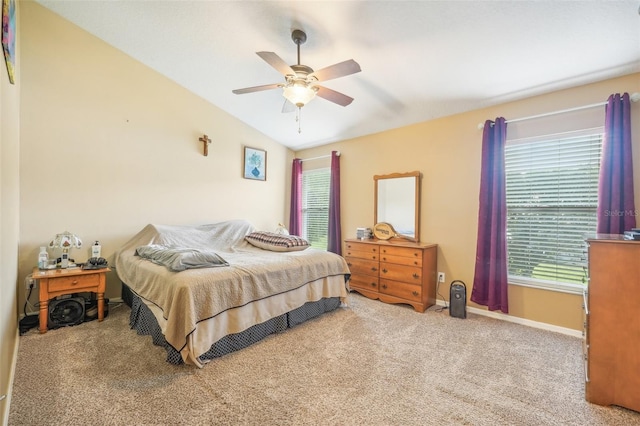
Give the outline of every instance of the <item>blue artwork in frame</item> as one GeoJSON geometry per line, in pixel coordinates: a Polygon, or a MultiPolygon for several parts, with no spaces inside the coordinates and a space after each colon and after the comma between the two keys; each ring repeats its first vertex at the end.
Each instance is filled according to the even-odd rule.
{"type": "Polygon", "coordinates": [[[1,40],[10,83],[15,85],[15,40],[16,28],[15,5],[15,0],[3,0],[2,5],[2,35],[1,40]]]}
{"type": "Polygon", "coordinates": [[[243,177],[247,179],[266,181],[267,159],[267,154],[265,150],[247,147],[244,147],[243,177]]]}

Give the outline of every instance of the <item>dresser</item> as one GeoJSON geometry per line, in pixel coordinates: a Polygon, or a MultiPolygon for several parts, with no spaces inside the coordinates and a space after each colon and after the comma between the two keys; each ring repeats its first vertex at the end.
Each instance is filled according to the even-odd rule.
{"type": "Polygon", "coordinates": [[[587,401],[600,405],[616,405],[640,411],[640,241],[626,241],[619,235],[599,235],[588,240],[589,285],[584,298],[584,326],[585,396],[587,401]]]}
{"type": "Polygon", "coordinates": [[[350,284],[350,289],[367,297],[389,303],[410,304],[417,312],[424,312],[426,308],[435,304],[436,290],[437,244],[416,243],[407,241],[395,241],[346,239],[345,244],[345,258],[351,271],[350,284]]]}

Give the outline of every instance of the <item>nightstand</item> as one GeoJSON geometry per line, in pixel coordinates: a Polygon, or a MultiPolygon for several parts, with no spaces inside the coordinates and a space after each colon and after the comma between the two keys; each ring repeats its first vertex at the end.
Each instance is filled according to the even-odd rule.
{"type": "Polygon", "coordinates": [[[47,270],[41,270],[36,267],[33,271],[32,278],[39,280],[39,330],[41,334],[46,333],[48,328],[48,305],[50,299],[58,296],[72,293],[87,292],[95,292],[97,295],[98,309],[98,321],[102,321],[104,317],[104,294],[106,286],[106,273],[110,271],[109,268],[90,270],[85,270],[78,268],[47,270]]]}

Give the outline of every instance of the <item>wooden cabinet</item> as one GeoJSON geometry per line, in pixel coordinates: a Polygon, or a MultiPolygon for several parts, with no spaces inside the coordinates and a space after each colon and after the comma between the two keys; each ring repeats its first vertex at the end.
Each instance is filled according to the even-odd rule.
{"type": "Polygon", "coordinates": [[[640,241],[624,241],[621,235],[599,235],[593,239],[588,239],[589,251],[589,283],[584,302],[585,314],[584,347],[585,357],[585,395],[587,401],[601,405],[616,405],[640,411],[640,241]]]}
{"type": "Polygon", "coordinates": [[[435,303],[436,291],[437,245],[399,241],[368,240],[346,239],[345,244],[345,256],[351,272],[350,285],[351,290],[356,291],[367,297],[389,303],[402,303],[411,305],[417,312],[424,312],[426,308],[435,303]]]}

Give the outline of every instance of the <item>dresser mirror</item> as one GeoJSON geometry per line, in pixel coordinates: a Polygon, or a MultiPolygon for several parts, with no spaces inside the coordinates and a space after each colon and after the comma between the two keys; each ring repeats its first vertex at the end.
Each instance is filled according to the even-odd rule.
{"type": "Polygon", "coordinates": [[[398,235],[403,238],[418,241],[420,233],[419,223],[420,213],[420,178],[422,174],[418,171],[404,173],[396,173],[385,175],[374,175],[375,186],[374,197],[374,223],[385,222],[390,224],[398,235]]]}

